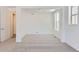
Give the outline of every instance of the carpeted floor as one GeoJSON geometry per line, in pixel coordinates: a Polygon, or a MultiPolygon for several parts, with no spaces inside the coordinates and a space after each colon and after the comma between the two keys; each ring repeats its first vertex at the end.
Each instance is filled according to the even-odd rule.
{"type": "Polygon", "coordinates": [[[0,43],[0,52],[78,52],[76,50],[64,43],[61,43],[59,39],[58,39],[52,35],[26,35],[22,42],[23,43],[16,43],[16,42],[15,38],[10,39],[4,42],[0,43]]]}

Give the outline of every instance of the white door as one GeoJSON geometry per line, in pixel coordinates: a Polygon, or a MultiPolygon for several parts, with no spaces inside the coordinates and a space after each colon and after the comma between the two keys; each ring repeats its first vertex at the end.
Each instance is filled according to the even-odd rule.
{"type": "Polygon", "coordinates": [[[0,31],[1,33],[1,41],[3,41],[10,38],[10,19],[7,17],[9,16],[8,9],[7,7],[2,7],[1,10],[1,27],[0,25],[1,29],[0,31]]]}
{"type": "Polygon", "coordinates": [[[0,31],[1,37],[1,41],[4,41],[6,37],[5,38],[6,32],[5,33],[6,29],[5,27],[7,26],[5,26],[6,20],[6,10],[3,6],[0,11],[0,31]]]}

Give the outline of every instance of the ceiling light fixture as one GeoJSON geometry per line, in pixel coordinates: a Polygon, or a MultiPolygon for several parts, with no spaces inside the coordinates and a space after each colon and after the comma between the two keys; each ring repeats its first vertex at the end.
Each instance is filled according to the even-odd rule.
{"type": "Polygon", "coordinates": [[[48,11],[53,12],[57,9],[51,9],[48,11]]]}

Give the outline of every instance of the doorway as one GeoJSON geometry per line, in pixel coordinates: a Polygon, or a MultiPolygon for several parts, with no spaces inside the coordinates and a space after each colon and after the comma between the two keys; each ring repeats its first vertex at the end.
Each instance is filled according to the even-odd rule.
{"type": "Polygon", "coordinates": [[[10,30],[11,38],[16,38],[16,11],[11,11],[10,14],[11,12],[10,17],[10,30]]]}
{"type": "Polygon", "coordinates": [[[16,15],[17,14],[13,13],[13,37],[16,37],[16,15]]]}

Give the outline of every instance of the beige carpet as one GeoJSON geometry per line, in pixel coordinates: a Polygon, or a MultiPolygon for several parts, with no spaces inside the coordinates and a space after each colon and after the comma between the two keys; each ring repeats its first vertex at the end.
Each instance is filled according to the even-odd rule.
{"type": "Polygon", "coordinates": [[[76,52],[76,50],[64,43],[61,43],[59,39],[58,39],[52,35],[26,35],[22,42],[23,43],[17,43],[15,42],[15,38],[11,39],[8,40],[2,43],[0,43],[0,51],[3,52],[76,52]]]}

